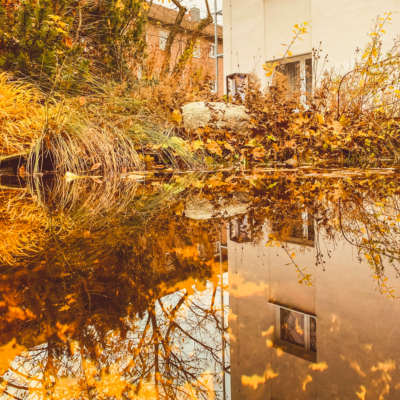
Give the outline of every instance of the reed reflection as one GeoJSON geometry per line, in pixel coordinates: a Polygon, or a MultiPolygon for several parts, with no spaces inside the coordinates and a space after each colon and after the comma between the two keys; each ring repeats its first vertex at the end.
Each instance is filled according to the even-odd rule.
{"type": "Polygon", "coordinates": [[[381,315],[400,312],[396,300],[395,278],[398,274],[399,246],[399,205],[400,181],[397,175],[336,173],[271,175],[253,172],[249,173],[190,174],[169,176],[140,175],[122,179],[101,179],[49,180],[27,177],[27,185],[21,188],[5,187],[0,191],[1,223],[5,233],[1,238],[1,299],[0,332],[2,358],[3,396],[22,398],[178,398],[268,398],[267,393],[275,393],[273,398],[316,396],[322,378],[334,394],[333,380],[349,369],[357,373],[356,388],[345,385],[341,394],[369,389],[365,380],[375,380],[379,388],[391,377],[394,383],[384,388],[386,396],[398,383],[391,338],[385,345],[368,329],[371,319],[378,322],[381,315]],[[354,343],[359,337],[367,350],[345,351],[344,343],[354,343]],[[388,373],[379,381],[365,371],[388,373]],[[297,376],[288,386],[288,373],[297,376]],[[392,303],[377,302],[376,295],[392,303]]]}

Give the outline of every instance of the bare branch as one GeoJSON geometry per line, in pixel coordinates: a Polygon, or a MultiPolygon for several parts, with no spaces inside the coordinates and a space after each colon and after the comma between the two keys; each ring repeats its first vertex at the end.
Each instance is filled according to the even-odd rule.
{"type": "Polygon", "coordinates": [[[166,44],[163,63],[162,70],[162,74],[168,73],[170,70],[170,66],[172,47],[173,44],[181,26],[183,19],[187,11],[187,8],[183,6],[178,0],[171,0],[179,9],[179,11],[173,26],[169,34],[166,44]]]}

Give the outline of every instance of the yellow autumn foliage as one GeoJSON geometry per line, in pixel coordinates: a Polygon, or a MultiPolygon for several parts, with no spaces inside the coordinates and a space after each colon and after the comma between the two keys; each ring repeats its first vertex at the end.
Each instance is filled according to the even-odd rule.
{"type": "Polygon", "coordinates": [[[0,73],[0,154],[7,155],[26,153],[41,135],[45,122],[45,109],[40,103],[41,96],[38,90],[31,85],[13,81],[4,73],[0,73]]]}
{"type": "Polygon", "coordinates": [[[12,340],[0,348],[0,375],[2,375],[7,371],[9,367],[9,363],[14,360],[16,356],[22,355],[20,354],[27,350],[26,349],[25,347],[18,344],[15,338],[12,339],[12,340]]]}

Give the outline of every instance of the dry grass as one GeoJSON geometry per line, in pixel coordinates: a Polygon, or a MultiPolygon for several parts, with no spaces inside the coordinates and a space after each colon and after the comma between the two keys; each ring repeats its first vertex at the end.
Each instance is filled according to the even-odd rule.
{"type": "Polygon", "coordinates": [[[39,207],[34,199],[28,191],[0,190],[0,228],[1,232],[0,249],[0,264],[12,265],[25,257],[31,256],[41,251],[41,243],[44,239],[45,235],[45,230],[48,226],[48,219],[43,208],[39,207]]]}
{"type": "Polygon", "coordinates": [[[40,92],[31,85],[18,83],[9,81],[6,73],[0,73],[0,152],[4,155],[10,155],[30,152],[30,148],[41,135],[46,121],[46,116],[43,108],[40,104],[41,96],[40,92]]]}
{"type": "Polygon", "coordinates": [[[28,159],[27,167],[28,173],[41,171],[40,154],[50,153],[58,172],[63,173],[67,171],[78,173],[87,172],[95,164],[101,164],[101,173],[107,175],[116,175],[122,172],[146,169],[145,157],[147,153],[157,154],[161,160],[167,159],[175,169],[184,168],[199,168],[203,166],[202,160],[194,155],[187,144],[172,129],[173,125],[170,120],[167,125],[159,123],[162,113],[149,110],[145,100],[139,101],[132,98],[132,90],[127,91],[124,85],[118,85],[96,79],[91,79],[91,92],[86,96],[69,98],[59,93],[44,94],[32,85],[25,85],[11,81],[4,73],[0,77],[0,105],[1,117],[0,138],[1,154],[8,156],[18,154],[26,154],[28,159]]]}

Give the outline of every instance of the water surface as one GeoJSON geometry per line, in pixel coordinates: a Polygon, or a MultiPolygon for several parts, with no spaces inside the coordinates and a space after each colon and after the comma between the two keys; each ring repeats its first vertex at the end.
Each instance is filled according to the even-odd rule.
{"type": "Polygon", "coordinates": [[[366,172],[347,170],[294,173],[270,171],[249,171],[164,175],[138,174],[120,178],[75,179],[69,182],[58,177],[1,177],[0,198],[0,365],[2,399],[13,399],[390,399],[400,399],[399,301],[400,177],[391,171],[366,172]]]}

